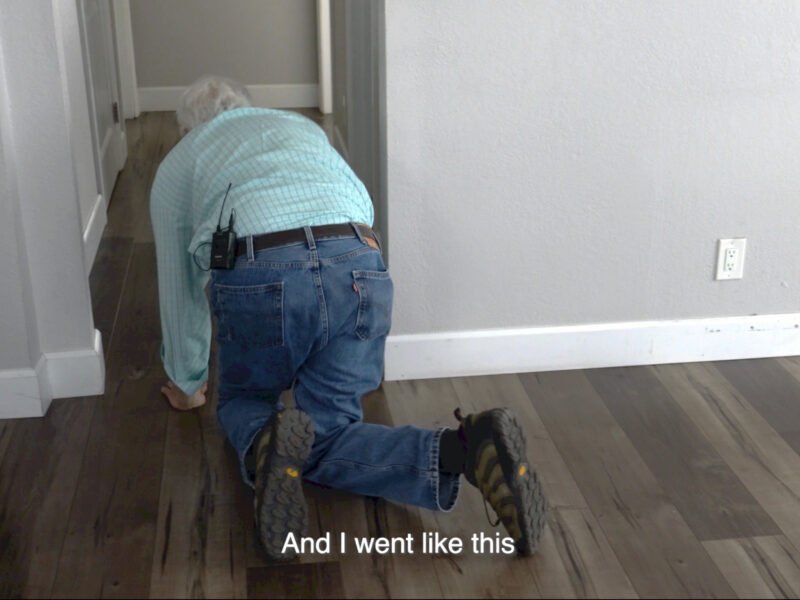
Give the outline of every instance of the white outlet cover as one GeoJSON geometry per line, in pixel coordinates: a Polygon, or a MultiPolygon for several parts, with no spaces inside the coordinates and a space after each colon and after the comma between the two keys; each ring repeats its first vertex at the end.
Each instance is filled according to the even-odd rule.
{"type": "Polygon", "coordinates": [[[734,238],[730,239],[719,239],[716,278],[719,280],[742,279],[743,275],[746,246],[746,238],[734,238]],[[729,249],[735,251],[735,260],[732,268],[726,268],[726,254],[729,249]]]}

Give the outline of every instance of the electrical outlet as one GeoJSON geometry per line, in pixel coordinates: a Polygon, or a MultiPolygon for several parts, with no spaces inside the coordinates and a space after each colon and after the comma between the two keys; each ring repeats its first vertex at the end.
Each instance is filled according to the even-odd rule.
{"type": "Polygon", "coordinates": [[[736,238],[734,239],[720,239],[718,250],[716,280],[742,279],[743,273],[746,244],[746,238],[736,238]]]}
{"type": "Polygon", "coordinates": [[[739,252],[737,248],[733,247],[728,247],[725,249],[723,271],[727,273],[733,272],[736,268],[738,256],[739,252]]]}

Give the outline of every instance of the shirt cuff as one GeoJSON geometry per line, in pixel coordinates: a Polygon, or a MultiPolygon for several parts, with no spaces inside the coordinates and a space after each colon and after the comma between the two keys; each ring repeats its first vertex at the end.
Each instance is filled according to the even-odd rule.
{"type": "Polygon", "coordinates": [[[203,384],[207,382],[207,378],[203,378],[200,382],[192,381],[184,382],[181,384],[176,383],[189,397],[196,392],[203,384]]]}

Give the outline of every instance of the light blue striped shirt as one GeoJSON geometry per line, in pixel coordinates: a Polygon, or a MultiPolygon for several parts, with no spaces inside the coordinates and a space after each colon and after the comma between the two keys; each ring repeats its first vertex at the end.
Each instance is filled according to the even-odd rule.
{"type": "Polygon", "coordinates": [[[210,274],[196,266],[193,254],[204,268],[209,261],[211,237],[216,228],[226,189],[233,183],[222,213],[222,225],[226,227],[231,210],[235,211],[235,233],[239,237],[316,225],[357,222],[373,225],[373,207],[366,189],[347,164],[330,144],[323,130],[312,121],[294,112],[255,108],[239,108],[225,112],[192,130],[176,145],[159,166],[151,191],[150,208],[156,247],[162,335],[161,357],[168,375],[186,394],[191,394],[207,379],[211,329],[209,309],[204,289],[210,274]]]}

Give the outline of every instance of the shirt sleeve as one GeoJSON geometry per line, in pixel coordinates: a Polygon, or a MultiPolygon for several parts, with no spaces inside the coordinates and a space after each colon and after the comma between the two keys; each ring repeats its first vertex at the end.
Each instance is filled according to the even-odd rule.
{"type": "Polygon", "coordinates": [[[210,312],[204,289],[209,278],[208,273],[197,266],[188,250],[193,234],[191,207],[191,169],[182,164],[178,156],[168,156],[159,168],[151,190],[150,209],[156,248],[160,313],[162,334],[161,357],[166,372],[172,381],[187,394],[193,394],[207,379],[211,331],[210,312]]]}

